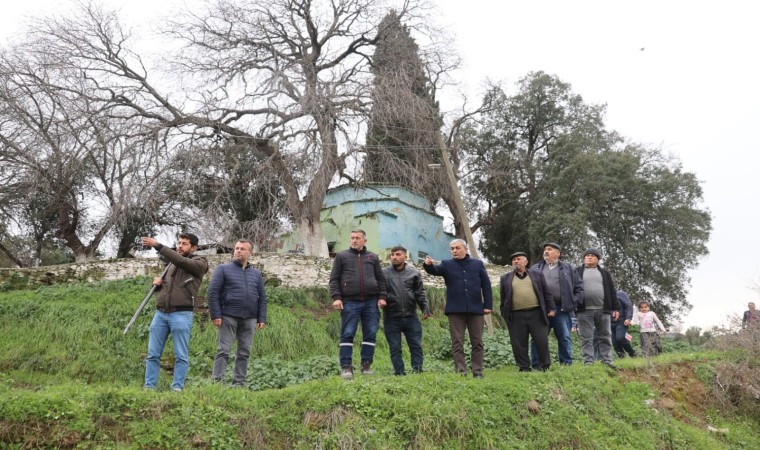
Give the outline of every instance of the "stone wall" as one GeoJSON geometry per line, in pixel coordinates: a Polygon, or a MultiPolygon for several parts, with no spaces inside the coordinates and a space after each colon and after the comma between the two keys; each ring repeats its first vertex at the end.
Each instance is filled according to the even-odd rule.
{"type": "MultiPolygon", "coordinates": [[[[0,269],[0,290],[31,289],[44,285],[115,280],[139,276],[159,276],[164,265],[156,258],[136,258],[132,259],[102,260],[44,267],[21,269],[0,269]]],[[[332,262],[330,258],[323,258],[293,254],[257,253],[251,259],[251,263],[262,271],[268,283],[289,287],[327,286],[332,262]]],[[[486,265],[493,285],[497,285],[499,278],[508,270],[504,266],[486,265]]],[[[230,261],[230,254],[206,256],[210,264],[210,274],[218,264],[230,261]]],[[[443,278],[428,276],[418,265],[427,286],[444,287],[443,278]]]]}

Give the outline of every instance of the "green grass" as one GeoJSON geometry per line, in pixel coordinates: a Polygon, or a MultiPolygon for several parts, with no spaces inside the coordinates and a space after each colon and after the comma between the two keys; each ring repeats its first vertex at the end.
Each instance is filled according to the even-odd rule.
{"type": "MultiPolygon", "coordinates": [[[[425,374],[394,378],[382,330],[378,335],[374,376],[344,382],[338,377],[337,350],[340,315],[330,309],[330,297],[323,287],[303,290],[271,289],[268,327],[256,333],[247,389],[234,389],[209,382],[217,329],[197,317],[191,341],[191,368],[186,390],[179,394],[168,391],[171,375],[162,371],[158,392],[141,390],[148,326],[153,310],[146,311],[126,336],[121,332],[150,285],[147,277],[115,282],[47,287],[32,291],[0,292],[0,448],[238,448],[499,449],[606,449],[610,448],[685,449],[760,448],[757,417],[724,413],[715,402],[696,410],[687,395],[697,386],[705,386],[714,380],[714,366],[727,357],[726,353],[690,348],[665,340],[666,354],[654,359],[620,359],[621,374],[597,366],[553,367],[548,373],[519,374],[514,367],[506,331],[499,327],[493,336],[486,337],[486,379],[456,376],[452,370],[447,323],[442,313],[443,291],[431,290],[434,317],[424,323],[425,374]],[[670,390],[648,382],[666,383],[677,368],[688,367],[694,378],[670,390]],[[673,410],[657,406],[665,397],[678,400],[673,410]],[[730,429],[728,433],[710,433],[705,426],[730,429]],[[530,412],[528,402],[537,402],[541,410],[530,412]]],[[[164,351],[171,360],[171,346],[164,351]]]]}

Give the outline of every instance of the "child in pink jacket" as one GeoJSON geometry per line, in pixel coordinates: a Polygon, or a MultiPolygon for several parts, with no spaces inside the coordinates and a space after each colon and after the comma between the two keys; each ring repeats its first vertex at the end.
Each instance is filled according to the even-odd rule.
{"type": "Polygon", "coordinates": [[[632,325],[640,325],[640,345],[644,356],[657,356],[662,350],[658,330],[663,332],[667,331],[655,313],[650,310],[649,303],[645,301],[640,301],[638,305],[638,312],[634,313],[632,325]]]}

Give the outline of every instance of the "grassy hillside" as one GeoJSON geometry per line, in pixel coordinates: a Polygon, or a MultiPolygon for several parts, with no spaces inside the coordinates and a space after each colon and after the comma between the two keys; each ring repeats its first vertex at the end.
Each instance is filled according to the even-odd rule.
{"type": "MultiPolygon", "coordinates": [[[[145,312],[126,336],[121,332],[148,288],[147,277],[101,284],[60,286],[0,293],[0,448],[529,448],[620,448],[685,449],[760,448],[757,416],[740,408],[731,408],[714,397],[713,384],[719,363],[733,355],[693,349],[666,342],[672,352],[652,360],[622,360],[620,373],[598,366],[553,367],[548,373],[519,374],[512,364],[506,332],[500,328],[486,340],[486,379],[480,380],[455,375],[451,370],[447,324],[441,313],[442,291],[430,291],[435,317],[424,324],[425,374],[393,378],[384,336],[379,332],[374,376],[343,382],[337,375],[337,349],[340,315],[330,310],[327,290],[267,290],[271,300],[268,327],[256,334],[247,389],[233,389],[208,382],[216,337],[215,328],[197,316],[191,344],[191,370],[185,392],[168,392],[171,374],[163,370],[157,393],[141,389],[151,310],[145,312]]],[[[166,366],[171,368],[171,347],[166,348],[166,366]]]]}

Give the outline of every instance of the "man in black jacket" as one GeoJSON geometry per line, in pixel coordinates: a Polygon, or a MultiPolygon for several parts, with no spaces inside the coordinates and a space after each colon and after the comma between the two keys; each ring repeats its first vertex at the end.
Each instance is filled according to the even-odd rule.
{"type": "Polygon", "coordinates": [[[584,284],[584,301],[577,309],[578,329],[580,337],[584,364],[588,365],[593,364],[595,359],[594,348],[594,338],[595,334],[598,341],[600,357],[605,365],[615,369],[612,359],[611,320],[617,320],[619,313],[619,304],[615,287],[610,273],[599,266],[599,262],[602,257],[601,251],[595,248],[589,248],[584,253],[584,264],[576,269],[584,284]]]}
{"type": "Polygon", "coordinates": [[[383,312],[385,334],[389,347],[391,359],[394,369],[394,375],[406,375],[402,353],[401,333],[405,336],[411,355],[412,371],[416,373],[422,372],[423,359],[422,340],[422,327],[416,311],[418,307],[422,310],[424,321],[430,317],[430,313],[425,291],[419,271],[413,267],[406,264],[407,250],[401,246],[392,247],[390,258],[392,267],[387,267],[382,270],[387,283],[387,300],[383,312]]]}
{"type": "Polygon", "coordinates": [[[350,248],[336,254],[331,271],[329,284],[333,300],[333,308],[341,311],[342,320],[339,355],[341,367],[341,377],[348,380],[353,378],[352,354],[354,338],[360,321],[362,325],[361,370],[364,375],[372,375],[371,365],[373,361],[376,335],[379,325],[379,307],[384,307],[386,302],[386,281],[383,275],[378,256],[366,249],[366,234],[362,229],[352,230],[350,237],[350,248]]]}

